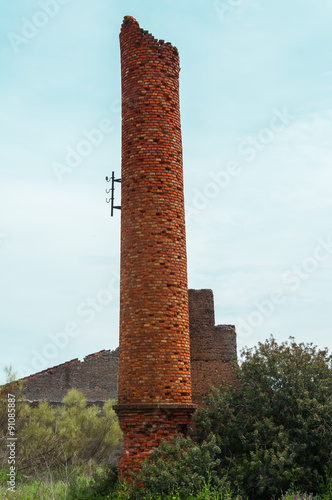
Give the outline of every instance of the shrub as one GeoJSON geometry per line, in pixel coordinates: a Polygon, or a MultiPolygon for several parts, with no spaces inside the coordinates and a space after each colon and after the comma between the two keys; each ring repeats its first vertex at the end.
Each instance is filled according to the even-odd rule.
{"type": "MultiPolygon", "coordinates": [[[[113,409],[111,401],[105,402],[103,409],[96,406],[87,407],[84,395],[76,390],[70,390],[63,400],[64,406],[54,406],[42,401],[37,408],[33,408],[26,403],[17,401],[16,435],[18,445],[17,449],[16,462],[21,469],[42,470],[73,465],[87,464],[92,460],[107,464],[112,456],[120,453],[121,443],[121,433],[116,415],[113,409]]],[[[1,466],[5,466],[8,457],[3,454],[1,466]]],[[[2,439],[6,439],[6,429],[4,429],[2,439]]],[[[1,407],[6,405],[3,400],[1,407]]]]}
{"type": "Polygon", "coordinates": [[[169,441],[162,441],[161,445],[152,451],[150,457],[143,462],[141,471],[134,475],[134,481],[131,486],[132,488],[131,492],[134,497],[147,497],[156,498],[160,495],[162,498],[167,495],[177,491],[181,494],[181,498],[185,498],[198,492],[206,486],[220,489],[225,486],[225,482],[220,477],[217,471],[219,466],[219,460],[217,456],[220,452],[213,436],[209,437],[209,439],[200,446],[192,441],[190,437],[177,436],[169,441]],[[135,484],[144,485],[140,488],[135,490],[135,484]]]}
{"type": "Polygon", "coordinates": [[[216,435],[219,452],[221,475],[228,470],[229,479],[251,498],[264,499],[277,495],[293,486],[299,490],[317,493],[320,477],[332,473],[332,359],[327,350],[319,350],[311,344],[296,344],[293,338],[279,346],[272,337],[264,343],[259,343],[258,347],[242,351],[242,362],[238,370],[238,376],[241,388],[223,386],[218,389],[213,389],[207,400],[208,408],[198,410],[196,418],[198,440],[201,441],[212,432],[216,435]]]}

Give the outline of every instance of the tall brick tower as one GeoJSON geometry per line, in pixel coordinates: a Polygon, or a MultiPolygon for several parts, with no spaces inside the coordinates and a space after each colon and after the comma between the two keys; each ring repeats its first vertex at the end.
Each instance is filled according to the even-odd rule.
{"type": "Polygon", "coordinates": [[[141,29],[134,18],[125,16],[120,35],[122,82],[122,158],[120,332],[118,403],[116,407],[124,437],[124,450],[120,459],[120,473],[124,476],[140,468],[140,463],[161,440],[177,432],[186,433],[191,416],[196,407],[191,401],[191,381],[186,248],[184,208],[182,153],[179,100],[179,56],[176,48],[141,29]]]}

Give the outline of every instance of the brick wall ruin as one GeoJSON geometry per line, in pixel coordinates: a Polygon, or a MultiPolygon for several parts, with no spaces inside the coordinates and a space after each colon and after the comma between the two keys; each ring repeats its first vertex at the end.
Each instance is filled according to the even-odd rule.
{"type": "Polygon", "coordinates": [[[191,360],[192,390],[192,401],[201,406],[204,396],[208,394],[211,386],[219,386],[222,381],[235,384],[236,382],[235,372],[233,364],[237,357],[236,335],[235,326],[231,325],[215,325],[214,303],[213,292],[207,289],[199,290],[189,289],[189,313],[191,360]]]}
{"type": "Polygon", "coordinates": [[[82,362],[78,358],[70,361],[47,369],[30,376],[23,379],[24,385],[24,393],[26,398],[31,401],[36,401],[45,400],[51,402],[61,402],[63,398],[69,389],[78,389],[84,393],[88,401],[105,401],[108,399],[117,399],[117,391],[118,361],[119,357],[118,348],[115,351],[105,350],[86,356],[82,362]]]}
{"type": "MultiPolygon", "coordinates": [[[[234,383],[235,377],[231,360],[236,357],[236,333],[233,325],[215,325],[214,303],[212,290],[197,290],[189,289],[189,314],[191,357],[192,401],[197,404],[201,404],[211,385],[218,386],[221,380],[234,383]]],[[[103,401],[110,399],[117,400],[117,385],[119,356],[118,349],[113,351],[105,350],[86,356],[83,361],[76,359],[70,361],[37,373],[24,379],[24,392],[28,400],[35,401],[45,400],[51,402],[61,402],[67,391],[73,388],[81,390],[90,402],[103,401]]]]}

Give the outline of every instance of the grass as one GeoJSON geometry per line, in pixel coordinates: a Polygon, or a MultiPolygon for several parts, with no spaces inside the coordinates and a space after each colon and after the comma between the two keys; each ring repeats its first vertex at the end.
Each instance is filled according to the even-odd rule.
{"type": "Polygon", "coordinates": [[[45,477],[43,478],[34,478],[28,481],[27,480],[23,481],[21,480],[16,482],[15,493],[7,490],[7,485],[1,485],[0,490],[0,499],[9,498],[13,498],[22,500],[26,500],[49,499],[47,500],[56,499],[67,499],[68,483],[60,480],[55,481],[50,477],[45,477]]]}
{"type": "MultiPolygon", "coordinates": [[[[0,499],[11,498],[26,500],[98,500],[104,498],[116,500],[130,500],[130,496],[125,486],[120,487],[117,492],[111,493],[107,496],[96,496],[96,490],[91,482],[92,474],[79,468],[74,468],[70,470],[63,469],[56,471],[50,471],[33,475],[25,474],[18,474],[16,481],[15,494],[7,490],[7,471],[0,469],[0,499]]],[[[175,492],[167,496],[145,496],[145,500],[190,500],[245,500],[244,498],[233,496],[227,491],[223,493],[211,490],[209,486],[205,485],[199,493],[194,496],[185,496],[181,495],[181,491],[175,492]]],[[[325,487],[325,492],[320,496],[315,496],[306,492],[287,492],[283,495],[272,500],[332,500],[332,480],[327,480],[325,487]]],[[[104,471],[100,467],[99,472],[104,471]]]]}

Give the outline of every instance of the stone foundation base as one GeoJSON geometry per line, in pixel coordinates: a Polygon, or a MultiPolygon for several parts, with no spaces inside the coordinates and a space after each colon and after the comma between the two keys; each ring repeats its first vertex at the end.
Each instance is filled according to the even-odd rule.
{"type": "Polygon", "coordinates": [[[153,404],[118,404],[113,407],[118,416],[121,429],[123,433],[123,451],[119,463],[119,474],[121,478],[129,479],[131,471],[135,473],[140,470],[142,461],[148,457],[153,449],[159,446],[162,439],[167,439],[176,434],[186,435],[190,424],[192,415],[198,405],[192,404],[155,403],[153,404]]]}

